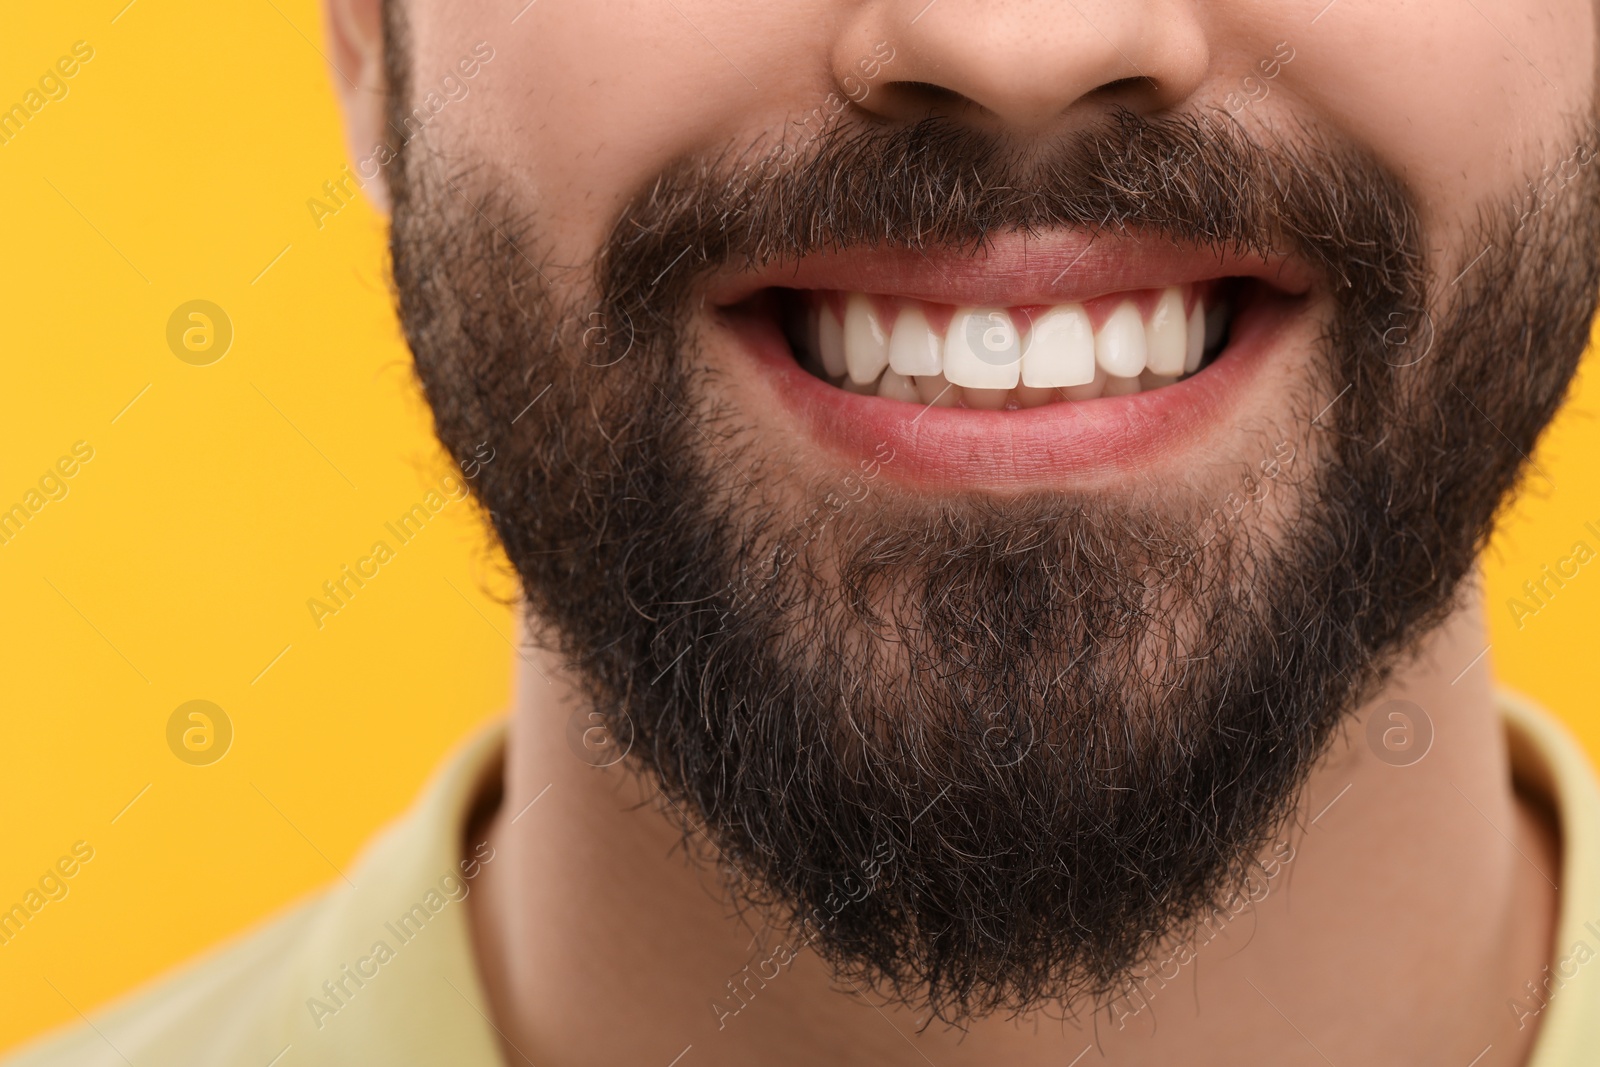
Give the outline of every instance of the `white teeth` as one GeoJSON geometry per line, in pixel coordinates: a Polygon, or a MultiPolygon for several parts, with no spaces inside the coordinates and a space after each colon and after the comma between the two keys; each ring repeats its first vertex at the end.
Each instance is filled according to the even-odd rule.
{"type": "Polygon", "coordinates": [[[901,376],[922,376],[942,374],[944,339],[932,329],[920,308],[909,306],[901,310],[894,324],[889,345],[889,366],[901,376]]]}
{"type": "Polygon", "coordinates": [[[1088,315],[1080,304],[1068,304],[1052,308],[1033,321],[1026,350],[1022,358],[1021,381],[1024,386],[1043,388],[1082,385],[1091,381],[1095,373],[1095,339],[1088,315]]]}
{"type": "Polygon", "coordinates": [[[1144,369],[1146,362],[1146,342],[1144,325],[1136,306],[1130,301],[1122,301],[1096,333],[1096,360],[1108,375],[1135,378],[1144,369]]]}
{"type": "Polygon", "coordinates": [[[1193,373],[1199,366],[1205,349],[1206,315],[1200,300],[1196,300],[1194,307],[1190,311],[1186,326],[1186,348],[1183,369],[1184,374],[1193,373]]]}
{"type": "Polygon", "coordinates": [[[979,388],[965,387],[962,393],[962,399],[967,407],[982,410],[998,411],[1003,409],[1012,395],[1011,389],[993,388],[979,388]]]}
{"type": "Polygon", "coordinates": [[[1028,323],[1026,340],[1009,310],[992,307],[954,308],[946,331],[933,330],[928,306],[907,298],[880,315],[885,298],[855,292],[813,301],[806,321],[789,325],[796,354],[833,384],[848,391],[913,404],[998,411],[1036,408],[1058,402],[1124,396],[1165,387],[1198,370],[1207,353],[1216,351],[1229,327],[1230,311],[1226,301],[1210,307],[1187,287],[1171,286],[1157,293],[1147,319],[1132,294],[1103,302],[1111,310],[1097,330],[1083,304],[1069,303],[1044,308],[1028,323]]]}
{"type": "Polygon", "coordinates": [[[1204,349],[1211,350],[1221,341],[1227,322],[1227,310],[1220,301],[1215,306],[1208,308],[1205,314],[1205,320],[1204,349]]]}
{"type": "Polygon", "coordinates": [[[842,324],[830,307],[824,304],[818,308],[818,322],[817,352],[826,375],[831,378],[838,378],[845,375],[847,370],[842,324]]]}
{"type": "Polygon", "coordinates": [[[878,382],[877,393],[879,397],[906,402],[917,402],[919,398],[917,388],[913,380],[891,369],[884,370],[882,377],[878,382]]]}
{"type": "Polygon", "coordinates": [[[848,297],[843,325],[843,342],[847,372],[852,381],[862,384],[874,382],[888,365],[888,338],[878,314],[867,295],[854,293],[848,297]]]}
{"type": "Polygon", "coordinates": [[[1108,379],[1105,369],[1096,364],[1094,377],[1089,383],[1065,388],[1061,392],[1068,401],[1081,401],[1099,398],[1103,395],[1108,379]]]}
{"type": "Polygon", "coordinates": [[[915,383],[918,398],[923,404],[942,407],[953,407],[959,403],[962,392],[960,388],[953,385],[941,374],[925,376],[916,376],[915,383]]]}
{"type": "MultiPolygon", "coordinates": [[[[1023,385],[1013,390],[1011,395],[1015,398],[1019,406],[1025,409],[1043,406],[1063,399],[1060,388],[1036,388],[1023,385]]],[[[1024,373],[1026,373],[1026,364],[1024,364],[1024,373]]]]}
{"type": "Polygon", "coordinates": [[[1187,324],[1184,312],[1182,291],[1176,287],[1168,287],[1161,294],[1145,326],[1146,342],[1146,370],[1159,375],[1175,376],[1183,372],[1187,343],[1187,324]]]}
{"type": "Polygon", "coordinates": [[[1000,309],[961,308],[954,313],[946,337],[944,359],[944,374],[949,381],[964,388],[1008,390],[1018,385],[1020,374],[1020,341],[1016,328],[1007,312],[1000,309]]]}

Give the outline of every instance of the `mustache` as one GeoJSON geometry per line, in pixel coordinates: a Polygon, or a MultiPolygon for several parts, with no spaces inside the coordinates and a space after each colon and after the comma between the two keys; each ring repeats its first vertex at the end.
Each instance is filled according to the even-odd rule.
{"type": "Polygon", "coordinates": [[[619,319],[665,327],[700,278],[717,269],[758,267],[856,246],[977,253],[997,234],[1073,227],[1093,234],[1154,238],[1222,253],[1298,255],[1323,275],[1337,298],[1356,314],[1421,309],[1426,275],[1419,213],[1405,184],[1368,153],[1346,140],[1302,124],[1290,136],[1252,134],[1232,118],[1193,113],[1148,118],[1119,108],[1088,128],[1048,141],[1028,144],[940,116],[896,126],[838,124],[799,146],[749,147],[678,160],[640,189],[620,216],[596,263],[596,283],[619,319]]]}

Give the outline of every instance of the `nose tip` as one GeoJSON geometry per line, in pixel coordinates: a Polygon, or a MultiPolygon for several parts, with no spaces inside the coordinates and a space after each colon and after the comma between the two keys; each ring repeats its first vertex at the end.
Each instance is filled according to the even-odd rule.
{"type": "Polygon", "coordinates": [[[870,96],[862,106],[902,120],[932,110],[980,116],[1018,132],[1037,133],[1062,123],[1067,115],[1115,104],[1143,113],[1175,105],[1192,94],[1203,79],[1209,60],[1204,34],[1190,0],[901,0],[866,7],[851,31],[842,35],[833,60],[837,77],[854,68],[857,54],[881,41],[891,42],[897,56],[875,102],[870,96]]]}

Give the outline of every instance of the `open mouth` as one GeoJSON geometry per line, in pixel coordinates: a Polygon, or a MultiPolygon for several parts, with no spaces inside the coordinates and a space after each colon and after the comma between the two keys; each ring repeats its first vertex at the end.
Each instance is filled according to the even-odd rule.
{"type": "Polygon", "coordinates": [[[914,404],[993,411],[1019,410],[1162,389],[1204,369],[1225,348],[1235,305],[1250,299],[1250,279],[1230,278],[1111,293],[1079,301],[1013,306],[961,306],[859,291],[776,289],[765,294],[798,363],[811,374],[849,392],[914,404]]]}
{"type": "Polygon", "coordinates": [[[733,267],[709,280],[702,299],[742,356],[722,365],[740,395],[760,400],[752,422],[795,458],[826,452],[854,466],[874,455],[893,453],[892,480],[939,490],[1003,491],[1122,485],[1159,467],[1183,469],[1201,440],[1220,448],[1254,418],[1276,418],[1270,384],[1303,374],[1319,332],[1317,276],[1305,261],[1287,255],[1261,257],[1183,248],[1158,240],[1104,240],[1066,230],[1037,240],[1015,235],[993,241],[981,256],[866,247],[825,252],[752,270],[733,267]]]}

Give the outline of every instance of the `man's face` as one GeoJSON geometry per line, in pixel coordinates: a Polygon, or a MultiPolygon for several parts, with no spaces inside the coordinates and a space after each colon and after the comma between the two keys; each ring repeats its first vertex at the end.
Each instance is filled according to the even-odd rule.
{"type": "Polygon", "coordinates": [[[733,862],[736,895],[803,926],[830,962],[951,1017],[1112,988],[1119,975],[1240,879],[1337,728],[1411,645],[1450,610],[1497,507],[1570,378],[1594,304],[1597,230],[1594,11],[1575,3],[1058,3],[961,0],[534,4],[512,18],[500,4],[415,2],[390,10],[391,128],[410,140],[386,169],[395,204],[395,273],[405,324],[445,442],[463,459],[488,440],[500,456],[475,480],[542,627],[646,770],[733,862]]]}

